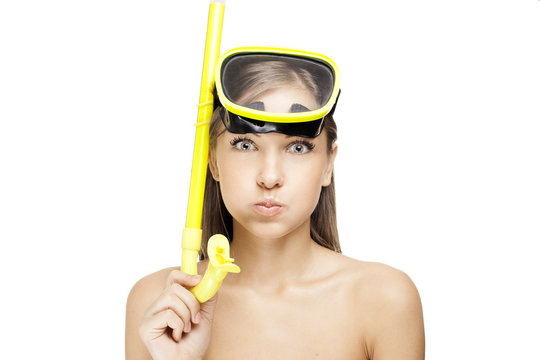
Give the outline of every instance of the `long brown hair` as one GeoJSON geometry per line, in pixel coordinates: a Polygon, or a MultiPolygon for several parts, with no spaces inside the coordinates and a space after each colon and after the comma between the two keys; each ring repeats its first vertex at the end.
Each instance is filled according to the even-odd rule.
{"type": "MultiPolygon", "coordinates": [[[[207,259],[207,244],[209,237],[215,234],[224,234],[232,243],[233,239],[233,220],[223,201],[219,184],[212,176],[208,166],[206,178],[202,220],[202,236],[201,249],[199,253],[200,260],[207,259]]],[[[310,218],[310,236],[318,244],[331,250],[341,253],[337,225],[334,177],[332,173],[331,181],[328,186],[322,187],[318,203],[310,218]]],[[[262,67],[257,68],[256,71],[246,71],[250,77],[250,83],[261,83],[267,90],[269,82],[275,85],[277,81],[281,82],[284,77],[284,70],[289,74],[294,73],[293,77],[287,76],[289,83],[295,82],[299,83],[313,92],[317,91],[316,82],[306,73],[290,68],[284,69],[283,64],[272,64],[268,62],[262,67]]],[[[225,130],[220,131],[222,124],[220,113],[221,108],[219,106],[214,112],[210,123],[209,136],[210,140],[209,145],[210,158],[215,151],[217,139],[225,130]]],[[[337,128],[332,115],[327,115],[324,120],[323,127],[326,132],[328,145],[327,150],[329,155],[332,154],[333,145],[337,139],[337,128]]],[[[256,90],[250,89],[250,93],[256,90]]]]}

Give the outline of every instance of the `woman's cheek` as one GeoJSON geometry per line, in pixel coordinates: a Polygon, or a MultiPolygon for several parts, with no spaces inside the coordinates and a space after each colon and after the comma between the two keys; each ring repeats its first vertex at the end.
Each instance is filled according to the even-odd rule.
{"type": "Polygon", "coordinates": [[[309,163],[308,166],[297,167],[293,173],[302,175],[289,178],[289,186],[293,187],[289,193],[294,194],[295,198],[294,201],[309,213],[309,216],[316,206],[318,202],[321,190],[321,166],[317,163],[309,163]]]}
{"type": "Polygon", "coordinates": [[[249,194],[249,176],[246,171],[242,170],[243,166],[238,164],[234,165],[226,165],[222,168],[228,170],[222,172],[220,178],[220,187],[224,203],[231,214],[237,213],[239,209],[240,209],[250,204],[250,199],[247,198],[249,194]]]}

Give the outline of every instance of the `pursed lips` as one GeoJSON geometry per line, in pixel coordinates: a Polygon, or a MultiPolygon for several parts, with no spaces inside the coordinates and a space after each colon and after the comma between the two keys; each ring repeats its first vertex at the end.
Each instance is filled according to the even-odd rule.
{"type": "Polygon", "coordinates": [[[283,208],[283,204],[271,199],[266,199],[260,202],[259,202],[254,205],[255,210],[260,214],[264,216],[273,216],[278,214],[283,208]]]}

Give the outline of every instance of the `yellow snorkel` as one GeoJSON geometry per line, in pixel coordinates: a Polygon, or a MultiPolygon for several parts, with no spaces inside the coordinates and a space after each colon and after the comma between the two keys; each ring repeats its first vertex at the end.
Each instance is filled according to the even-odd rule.
{"type": "MultiPolygon", "coordinates": [[[[226,130],[237,134],[278,132],[290,136],[313,138],[320,135],[325,117],[333,113],[340,93],[340,76],[338,68],[332,60],[323,55],[305,51],[277,48],[255,47],[231,49],[220,58],[220,46],[225,0],[211,0],[210,5],[198,112],[186,225],[183,232],[182,243],[182,271],[192,275],[197,275],[197,260],[201,246],[202,234],[201,225],[208,161],[210,121],[214,110],[214,101],[219,101],[220,116],[226,130]],[[296,81],[300,81],[305,91],[309,92],[308,103],[302,104],[306,98],[293,96],[286,100],[274,110],[272,104],[266,109],[264,101],[248,100],[245,94],[253,90],[254,76],[262,77],[260,68],[273,69],[296,81]],[[214,100],[214,89],[218,98],[214,100]]],[[[201,303],[211,298],[217,291],[228,272],[239,273],[240,269],[230,257],[229,242],[225,236],[217,234],[210,237],[207,250],[209,264],[201,282],[190,290],[201,303]]],[[[265,81],[275,75],[264,75],[268,77],[261,82],[267,86],[274,81],[274,86],[284,86],[279,80],[265,81]]]]}
{"type": "MultiPolygon", "coordinates": [[[[214,99],[213,94],[215,69],[219,56],[224,9],[224,1],[212,1],[210,5],[206,41],[203,66],[196,131],[188,205],[186,224],[182,237],[182,255],[181,270],[186,273],[197,276],[197,260],[201,245],[202,232],[201,227],[203,204],[208,161],[209,135],[209,125],[213,110],[214,99]]],[[[229,243],[225,236],[217,234],[211,237],[208,242],[208,252],[209,262],[207,270],[200,283],[190,290],[201,303],[211,298],[217,291],[228,272],[239,273],[240,269],[229,256],[229,243]]]]}

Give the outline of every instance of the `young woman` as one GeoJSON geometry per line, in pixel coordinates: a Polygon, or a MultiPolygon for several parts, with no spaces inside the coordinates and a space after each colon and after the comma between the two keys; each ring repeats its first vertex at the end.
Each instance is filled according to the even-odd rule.
{"type": "MultiPolygon", "coordinates": [[[[226,276],[217,294],[210,300],[200,304],[189,290],[201,280],[201,275],[190,276],[178,268],[168,268],[146,276],[134,285],[127,302],[126,355],[127,360],[212,359],[389,359],[416,360],[424,358],[424,332],[420,298],[414,285],[406,274],[383,264],[358,261],[341,254],[336,222],[333,168],[337,152],[335,123],[330,113],[308,124],[263,122],[236,115],[224,107],[218,107],[214,112],[210,126],[210,150],[203,218],[203,241],[213,234],[222,233],[231,241],[231,256],[243,271],[226,276]]],[[[222,78],[233,85],[225,91],[233,103],[260,112],[297,114],[321,108],[330,95],[320,71],[288,57],[270,57],[228,64],[233,75],[222,78]]],[[[206,246],[203,242],[197,273],[204,273],[208,264],[206,246]]]]}

